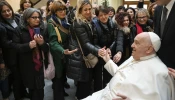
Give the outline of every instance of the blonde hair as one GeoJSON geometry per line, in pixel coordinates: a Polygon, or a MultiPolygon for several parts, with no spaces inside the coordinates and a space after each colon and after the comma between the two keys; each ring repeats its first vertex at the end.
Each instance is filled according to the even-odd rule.
{"type": "Polygon", "coordinates": [[[82,10],[84,6],[89,4],[92,8],[92,6],[91,3],[87,0],[77,0],[77,6],[76,10],[75,17],[78,23],[82,22],[86,22],[88,20],[84,18],[81,13],[82,13],[82,10]]]}

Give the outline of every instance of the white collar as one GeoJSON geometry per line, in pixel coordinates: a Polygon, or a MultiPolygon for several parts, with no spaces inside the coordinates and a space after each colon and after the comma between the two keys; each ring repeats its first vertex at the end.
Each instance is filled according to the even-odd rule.
{"type": "Polygon", "coordinates": [[[153,55],[150,55],[143,57],[140,58],[141,61],[150,59],[158,55],[154,54],[151,54],[153,55]]]}
{"type": "Polygon", "coordinates": [[[166,7],[168,10],[168,14],[169,14],[175,2],[175,0],[171,0],[166,6],[166,7]]]}

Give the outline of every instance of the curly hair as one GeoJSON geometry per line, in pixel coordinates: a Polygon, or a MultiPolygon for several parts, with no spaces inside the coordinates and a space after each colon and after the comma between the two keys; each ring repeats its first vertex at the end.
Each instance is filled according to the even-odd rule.
{"type": "Polygon", "coordinates": [[[124,20],[124,16],[125,18],[127,16],[129,19],[129,26],[131,22],[131,18],[130,15],[126,12],[119,12],[121,13],[117,13],[115,16],[115,19],[118,25],[122,26],[121,27],[125,26],[123,24],[124,20]]]}

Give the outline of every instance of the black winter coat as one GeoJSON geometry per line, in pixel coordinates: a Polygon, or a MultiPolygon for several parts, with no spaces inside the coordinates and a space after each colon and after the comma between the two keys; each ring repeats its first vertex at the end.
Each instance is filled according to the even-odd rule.
{"type": "MultiPolygon", "coordinates": [[[[12,66],[17,64],[17,59],[18,61],[17,56],[17,52],[14,47],[13,40],[12,40],[14,35],[17,34],[19,34],[18,28],[20,27],[15,28],[8,23],[8,22],[4,20],[2,23],[3,26],[6,30],[6,32],[1,32],[0,34],[2,46],[2,50],[5,63],[7,66],[12,66]]],[[[19,15],[15,14],[14,19],[17,25],[19,25],[19,21],[20,17],[19,15]]]]}
{"type": "MultiPolygon", "coordinates": [[[[93,45],[93,33],[91,29],[91,25],[90,27],[87,23],[83,22],[80,24],[76,21],[74,21],[70,28],[71,36],[70,34],[71,38],[68,40],[70,41],[69,45],[69,49],[72,50],[76,48],[79,48],[79,46],[77,42],[76,35],[78,38],[80,43],[83,50],[83,52],[85,56],[91,53],[97,56],[98,52],[98,48],[93,45]],[[71,40],[72,38],[72,42],[71,40]]],[[[78,49],[78,51],[68,57],[68,61],[67,74],[68,77],[73,79],[79,81],[85,82],[90,80],[92,78],[92,74],[91,73],[92,69],[88,69],[85,64],[80,49],[78,49]]]]}
{"type": "MultiPolygon", "coordinates": [[[[22,76],[23,82],[26,87],[30,89],[43,89],[44,87],[44,80],[43,65],[38,72],[35,69],[35,65],[33,61],[33,53],[34,49],[30,49],[29,44],[30,40],[31,42],[32,40],[30,36],[29,30],[28,30],[27,26],[23,26],[23,24],[20,24],[20,34],[16,35],[13,39],[16,44],[15,47],[19,53],[19,63],[20,69],[22,76]]],[[[41,61],[43,60],[41,52],[42,51],[46,54],[48,52],[49,48],[46,42],[46,40],[43,45],[38,46],[40,54],[41,61]]],[[[44,26],[44,22],[40,27],[40,32],[44,39],[45,41],[45,35],[47,34],[47,30],[44,26]]],[[[46,56],[45,58],[47,58],[46,56]]]]}
{"type": "Polygon", "coordinates": [[[116,41],[117,37],[117,28],[115,24],[113,23],[111,19],[109,19],[106,25],[101,23],[99,20],[95,19],[93,19],[98,21],[93,21],[93,25],[94,39],[94,44],[100,46],[98,47],[102,47],[106,46],[108,48],[111,46],[114,41],[116,41]],[[97,28],[98,27],[100,28],[97,28]]]}
{"type": "Polygon", "coordinates": [[[135,35],[133,33],[131,29],[130,32],[127,36],[125,32],[124,34],[124,31],[120,29],[118,29],[117,42],[116,41],[117,46],[116,44],[116,50],[117,52],[116,53],[120,51],[121,53],[122,51],[122,57],[119,64],[126,60],[127,59],[131,56],[132,49],[131,46],[134,40],[135,35]]]}

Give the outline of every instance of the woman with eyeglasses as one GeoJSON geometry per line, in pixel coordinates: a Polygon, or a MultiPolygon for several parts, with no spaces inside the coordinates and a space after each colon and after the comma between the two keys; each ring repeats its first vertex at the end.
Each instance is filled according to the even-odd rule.
{"type": "Polygon", "coordinates": [[[0,37],[1,37],[2,49],[5,63],[7,67],[11,70],[11,74],[9,76],[9,88],[12,92],[11,85],[13,86],[13,91],[15,99],[18,100],[22,98],[27,96],[27,92],[25,87],[23,83],[22,84],[22,80],[19,67],[18,60],[19,60],[17,51],[15,50],[13,42],[14,42],[13,39],[14,35],[19,34],[20,34],[19,28],[18,24],[19,25],[20,16],[17,14],[15,14],[11,6],[8,2],[4,1],[1,1],[0,4],[0,21],[2,25],[5,29],[6,30],[5,32],[1,32],[0,37]]]}
{"type": "MultiPolygon", "coordinates": [[[[19,53],[19,64],[21,75],[24,85],[28,88],[29,92],[30,100],[43,100],[44,98],[44,79],[43,64],[43,59],[45,62],[47,58],[47,57],[48,56],[44,55],[46,59],[44,60],[42,54],[47,54],[47,53],[49,49],[48,45],[47,45],[45,36],[47,33],[47,29],[44,25],[40,11],[34,8],[29,8],[25,10],[22,17],[21,16],[19,27],[20,25],[20,34],[14,36],[14,41],[16,44],[16,48],[19,53]]],[[[45,64],[49,62],[47,62],[44,63],[45,64]]]]}
{"type": "Polygon", "coordinates": [[[33,8],[33,2],[32,4],[31,0],[20,0],[20,10],[19,8],[18,13],[22,15],[24,11],[28,8],[33,8]]]}
{"type": "Polygon", "coordinates": [[[136,36],[136,35],[141,33],[144,32],[152,32],[153,30],[153,22],[150,18],[149,20],[150,16],[147,10],[143,8],[139,8],[136,14],[136,24],[130,29],[132,30],[134,35],[136,36]]]}
{"type": "Polygon", "coordinates": [[[70,25],[69,25],[67,20],[66,17],[66,7],[64,2],[62,1],[54,1],[52,5],[51,12],[52,13],[51,17],[48,21],[47,27],[48,25],[49,40],[50,50],[53,57],[54,67],[55,65],[55,70],[56,74],[54,79],[52,80],[53,84],[52,86],[53,90],[53,94],[54,100],[64,100],[65,91],[64,89],[64,85],[66,81],[66,63],[67,56],[65,55],[69,55],[75,52],[76,50],[77,49],[70,51],[67,49],[68,39],[68,30],[70,25]]]}

